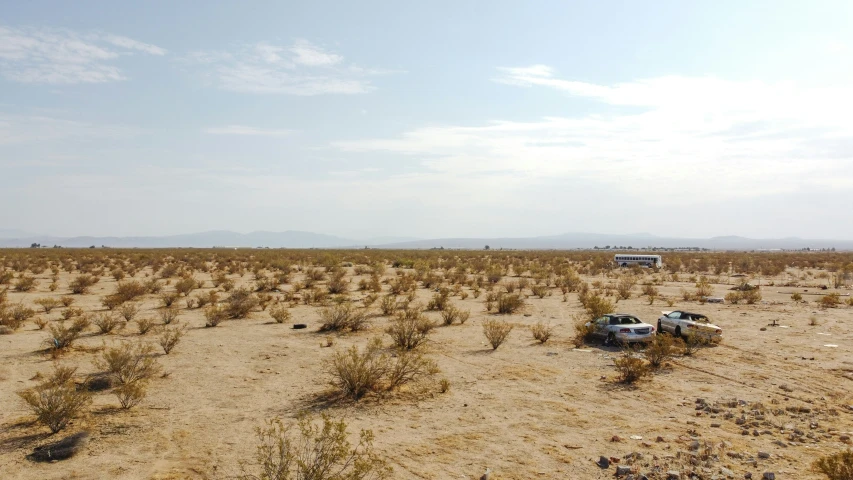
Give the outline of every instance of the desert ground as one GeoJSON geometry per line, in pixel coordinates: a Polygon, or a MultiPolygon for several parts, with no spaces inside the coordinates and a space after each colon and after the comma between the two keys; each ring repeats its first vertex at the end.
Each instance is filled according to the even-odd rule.
{"type": "Polygon", "coordinates": [[[594,252],[171,250],[0,250],[6,310],[30,307],[35,313],[0,338],[0,479],[213,479],[238,477],[255,459],[258,427],[275,417],[290,425],[303,412],[345,420],[353,444],[363,428],[374,432],[374,451],[393,469],[389,479],[478,479],[490,468],[492,479],[613,479],[617,466],[628,467],[623,478],[665,478],[674,471],[682,478],[760,478],[771,471],[777,479],[826,479],[810,467],[817,458],[849,449],[853,426],[853,307],[847,304],[851,253],[664,253],[664,270],[615,268],[611,253],[594,252]],[[576,342],[576,325],[590,317],[579,300],[581,290],[613,303],[614,311],[633,314],[654,326],[662,311],[683,309],[704,314],[724,331],[721,344],[701,347],[692,355],[675,355],[650,374],[633,383],[620,382],[614,364],[623,355],[622,348],[576,342]],[[397,388],[370,392],[356,401],[338,394],[329,367],[334,355],[381,338],[387,355],[395,355],[387,329],[397,312],[384,315],[379,303],[392,294],[398,307],[424,307],[423,315],[437,324],[417,351],[441,371],[397,388]],[[159,372],[147,382],[147,395],[133,408],[122,408],[112,388],[89,388],[102,370],[97,359],[121,342],[152,344],[159,372]],[[91,390],[91,402],[57,434],[38,421],[19,392],[38,387],[57,365],[77,368],[72,378],[78,389],[91,390]],[[161,291],[132,297],[140,312],[106,335],[90,324],[72,346],[56,351],[50,328],[74,322],[74,316],[119,315],[120,304],[108,309],[103,302],[123,284],[153,282],[161,291]],[[187,300],[218,292],[218,303],[243,286],[263,301],[245,316],[206,328],[209,306],[189,308],[187,300]],[[168,355],[158,345],[164,308],[163,298],[183,279],[192,279],[196,286],[173,302],[178,317],[168,327],[185,329],[180,341],[168,355]],[[320,332],[323,313],[344,304],[368,316],[365,329],[320,332]],[[83,431],[88,438],[70,459],[38,462],[29,456],[39,448],[83,431]],[[703,279],[712,297],[723,297],[742,281],[761,286],[755,303],[706,303],[694,293],[703,279]],[[443,325],[441,311],[426,309],[443,288],[448,306],[471,313],[466,322],[443,325]],[[512,314],[487,311],[487,299],[511,289],[524,303],[512,314]],[[493,319],[514,325],[506,341],[494,350],[484,335],[483,324],[493,319]],[[99,279],[85,294],[71,294],[70,284],[84,273],[99,279]],[[542,344],[533,338],[530,328],[539,323],[552,327],[554,335],[542,344]],[[46,311],[37,299],[72,297],[73,303],[46,311]],[[389,293],[401,276],[412,277],[415,288],[389,293]],[[628,299],[621,299],[617,287],[625,276],[633,278],[628,299]],[[344,282],[344,293],[326,294],[335,273],[344,282]],[[157,324],[142,336],[136,324],[146,318],[157,324]],[[270,314],[275,307],[290,313],[280,324],[270,314]],[[23,276],[36,279],[33,288],[16,288],[23,276]],[[596,464],[603,455],[612,461],[606,469],[596,464]],[[82,308],[63,322],[64,310],[82,308]],[[822,298],[837,292],[837,306],[822,298]]]}

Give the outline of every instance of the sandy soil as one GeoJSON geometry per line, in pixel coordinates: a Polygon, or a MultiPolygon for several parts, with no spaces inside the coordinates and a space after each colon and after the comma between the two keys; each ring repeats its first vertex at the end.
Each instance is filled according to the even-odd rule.
{"type": "MultiPolygon", "coordinates": [[[[583,312],[575,294],[529,298],[523,313],[502,317],[517,324],[506,343],[493,352],[483,337],[484,299],[452,297],[452,304],[472,312],[466,324],[435,329],[429,351],[452,386],[446,394],[434,390],[421,398],[401,394],[349,404],[326,405],[318,400],[329,388],[323,364],[335,350],[363,344],[382,333],[388,318],[376,317],[367,333],[334,335],[334,346],[322,347],[328,335],[317,333],[319,307],[300,305],[292,308],[293,323],[308,323],[309,329],[297,330],[272,322],[267,312],[254,312],[249,319],[226,321],[216,328],[204,328],[203,311],[181,309],[180,321],[190,328],[175,351],[157,358],[168,376],[153,381],[148,397],[134,410],[120,410],[115,396],[108,392],[98,393],[88,413],[56,436],[37,424],[16,392],[36,385],[36,372],[49,373],[54,360],[42,351],[47,334],[30,321],[18,331],[0,338],[0,479],[132,479],[227,478],[238,473],[240,462],[251,460],[256,445],[254,430],[270,417],[294,418],[301,410],[323,410],[347,420],[351,432],[371,428],[376,435],[375,447],[394,468],[393,478],[476,479],[489,467],[493,479],[612,478],[615,466],[603,470],[594,463],[601,455],[623,459],[635,451],[643,456],[632,463],[643,474],[654,469],[687,471],[694,440],[710,445],[720,460],[693,467],[707,478],[741,478],[773,471],[778,479],[818,479],[808,466],[818,456],[847,448],[842,439],[853,430],[853,307],[818,310],[813,296],[806,305],[790,300],[791,287],[764,287],[761,305],[722,305],[680,301],[679,291],[693,284],[667,283],[659,289],[664,296],[679,299],[673,307],[636,297],[618,302],[617,308],[653,324],[662,310],[683,309],[705,313],[725,330],[723,344],[676,360],[651,378],[631,387],[613,382],[616,349],[598,346],[573,349],[573,317],[583,312]],[[60,463],[35,463],[25,458],[34,448],[80,430],[89,430],[91,440],[81,454],[60,463]],[[541,320],[555,326],[555,336],[544,346],[534,342],[528,327],[541,320]],[[696,409],[699,398],[706,400],[710,412],[696,409]],[[735,420],[745,417],[748,436],[735,420]],[[808,325],[812,314],[819,318],[819,326],[808,325]],[[782,326],[765,329],[775,319],[782,326]]],[[[92,362],[101,347],[126,338],[156,343],[156,335],[137,336],[134,324],[119,333],[102,337],[91,330],[59,363],[76,366],[80,375],[97,372],[92,362]]],[[[49,293],[47,276],[41,275],[37,291],[8,293],[8,303],[30,303],[38,297],[67,295],[68,273],[62,273],[58,291],[49,293]]],[[[100,298],[114,290],[116,281],[105,276],[86,296],[76,296],[75,306],[100,311],[100,298]]],[[[156,317],[157,299],[149,294],[138,317],[156,317]]],[[[419,287],[418,298],[425,303],[432,292],[419,287]]],[[[714,285],[715,295],[724,295],[729,285],[714,285]]],[[[59,319],[60,308],[41,318],[59,319]]],[[[363,292],[351,292],[354,301],[365,297],[363,292]]],[[[251,283],[248,273],[237,284],[251,283]]]]}

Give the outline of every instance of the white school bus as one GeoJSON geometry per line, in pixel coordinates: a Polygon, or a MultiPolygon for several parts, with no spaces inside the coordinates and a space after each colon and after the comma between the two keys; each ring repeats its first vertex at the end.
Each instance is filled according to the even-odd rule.
{"type": "Polygon", "coordinates": [[[662,268],[662,257],[659,255],[646,255],[624,254],[616,254],[614,260],[619,267],[627,267],[636,264],[647,267],[662,268]]]}

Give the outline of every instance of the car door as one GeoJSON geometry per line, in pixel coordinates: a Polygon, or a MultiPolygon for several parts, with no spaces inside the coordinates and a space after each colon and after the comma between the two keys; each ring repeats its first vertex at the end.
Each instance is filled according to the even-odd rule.
{"type": "Polygon", "coordinates": [[[671,312],[663,317],[661,323],[661,327],[667,331],[674,332],[676,326],[681,316],[681,311],[675,311],[671,312]]]}
{"type": "Polygon", "coordinates": [[[594,335],[605,339],[609,331],[607,327],[609,319],[605,316],[595,320],[594,323],[594,335]]]}

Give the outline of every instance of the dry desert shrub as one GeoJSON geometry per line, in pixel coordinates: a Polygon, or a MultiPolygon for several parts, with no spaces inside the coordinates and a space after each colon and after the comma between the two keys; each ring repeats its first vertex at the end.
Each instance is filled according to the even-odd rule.
{"type": "Polygon", "coordinates": [[[390,477],[392,470],[373,451],[373,435],[371,431],[361,430],[358,444],[353,447],[348,440],[347,424],[342,420],[335,421],[323,413],[319,426],[311,417],[301,415],[298,419],[295,433],[293,427],[285,426],[278,418],[267,422],[264,428],[257,428],[258,443],[253,466],[243,465],[243,472],[239,480],[383,480],[390,477]]]}
{"type": "Polygon", "coordinates": [[[285,305],[281,304],[277,304],[270,308],[269,312],[270,316],[274,319],[276,323],[283,324],[291,319],[291,312],[285,305]]]}
{"type": "Polygon", "coordinates": [[[140,309],[139,305],[136,303],[131,302],[123,304],[119,307],[118,311],[121,316],[128,322],[134,319],[138,313],[140,309]]]}
{"type": "Polygon", "coordinates": [[[238,288],[230,292],[228,296],[224,301],[224,307],[228,318],[235,319],[245,318],[250,312],[260,304],[259,298],[246,288],[238,288]]]}
{"type": "Polygon", "coordinates": [[[617,284],[617,290],[618,294],[621,299],[630,299],[633,289],[637,283],[636,277],[632,275],[623,275],[619,280],[617,284]]]}
{"type": "Polygon", "coordinates": [[[663,365],[666,361],[677,354],[680,346],[678,340],[671,336],[658,333],[653,340],[649,343],[644,351],[644,355],[651,369],[657,369],[663,365]]]}
{"type": "Polygon", "coordinates": [[[161,299],[162,306],[167,308],[172,306],[174,302],[178,300],[179,296],[178,292],[165,292],[160,294],[159,298],[161,299]]]}
{"type": "Polygon", "coordinates": [[[53,309],[58,307],[62,305],[61,301],[55,298],[49,297],[45,297],[34,300],[34,304],[41,306],[45,313],[50,313],[53,309]]]}
{"type": "Polygon", "coordinates": [[[137,321],[137,325],[138,331],[140,335],[145,335],[154,325],[154,320],[149,318],[142,318],[137,321]]]}
{"type": "Polygon", "coordinates": [[[635,355],[631,349],[626,349],[619,357],[614,360],[615,367],[617,371],[617,382],[630,384],[635,382],[650,374],[650,369],[648,364],[642,359],[635,355]]]}
{"type": "Polygon", "coordinates": [[[74,297],[68,296],[61,296],[59,300],[64,307],[70,307],[74,302],[74,297]]]}
{"type": "Polygon", "coordinates": [[[8,328],[12,330],[16,330],[20,328],[26,320],[34,316],[36,312],[32,308],[25,307],[20,303],[8,309],[5,305],[0,305],[0,325],[8,328]]]}
{"type": "Polygon", "coordinates": [[[368,393],[392,390],[406,384],[420,382],[434,375],[439,371],[434,361],[426,358],[422,353],[412,350],[399,350],[393,357],[384,352],[381,339],[373,339],[361,352],[354,346],[348,350],[336,352],[326,367],[331,377],[331,384],[344,396],[353,400],[358,400],[368,393]]]}
{"type": "Polygon", "coordinates": [[[397,303],[396,296],[392,294],[388,294],[390,295],[383,296],[381,300],[379,305],[382,315],[386,316],[390,316],[395,312],[397,307],[397,303]]]}
{"type": "Polygon", "coordinates": [[[553,333],[553,327],[540,321],[531,327],[531,331],[534,338],[538,342],[543,344],[547,342],[551,337],[553,333]]]}
{"type": "Polygon", "coordinates": [[[320,332],[331,331],[340,331],[344,330],[357,331],[364,330],[367,326],[367,311],[356,307],[349,303],[343,303],[323,309],[320,313],[321,320],[323,321],[320,328],[320,332]]]}
{"type": "Polygon", "coordinates": [[[819,302],[819,306],[823,308],[834,308],[841,304],[840,294],[834,292],[829,294],[822,297],[819,302]]]}
{"type": "Polygon", "coordinates": [[[46,344],[55,351],[62,351],[70,347],[78,339],[81,334],[91,323],[88,318],[81,316],[76,318],[68,325],[66,320],[52,323],[49,327],[50,337],[46,340],[46,344]]]}
{"type": "Polygon", "coordinates": [[[80,308],[74,307],[72,308],[67,308],[66,310],[62,311],[61,315],[64,320],[68,320],[72,318],[82,316],[85,312],[80,308]]]}
{"type": "Polygon", "coordinates": [[[154,348],[149,344],[138,342],[129,342],[125,341],[116,346],[105,349],[101,358],[95,361],[96,366],[110,375],[116,384],[121,385],[138,381],[147,381],[159,372],[160,368],[153,356],[154,348]]]}
{"type": "Polygon", "coordinates": [[[797,292],[795,292],[791,295],[791,299],[795,302],[801,302],[803,298],[801,294],[797,292]]]}
{"type": "Polygon", "coordinates": [[[501,294],[503,293],[497,295],[496,301],[497,313],[502,314],[513,314],[524,306],[524,300],[520,294],[501,294]]]}
{"type": "Polygon", "coordinates": [[[131,383],[116,386],[113,390],[113,392],[117,397],[122,408],[129,409],[135,406],[141,402],[147,394],[147,382],[139,381],[131,383]]]}
{"type": "Polygon", "coordinates": [[[91,321],[98,329],[100,334],[108,334],[117,329],[121,329],[124,325],[118,317],[111,313],[102,312],[93,316],[91,321]]]}
{"type": "Polygon", "coordinates": [[[574,320],[574,337],[572,338],[572,342],[576,348],[580,348],[587,344],[591,343],[593,340],[594,326],[585,317],[577,316],[574,320]]]}
{"type": "Polygon", "coordinates": [[[531,289],[532,294],[540,298],[540,299],[550,294],[549,288],[545,285],[534,285],[531,289]]]}
{"type": "Polygon", "coordinates": [[[17,393],[26,403],[36,416],[38,421],[49,428],[53,434],[59,432],[91,402],[91,396],[86,389],[79,389],[71,379],[76,369],[58,367],[47,381],[37,387],[17,393]]]}
{"type": "Polygon", "coordinates": [[[180,313],[177,307],[173,306],[171,307],[167,307],[159,310],[160,320],[166,325],[170,324],[176,320],[180,313]]]}
{"type": "Polygon", "coordinates": [[[90,274],[81,274],[76,277],[70,282],[69,287],[72,293],[75,294],[82,295],[88,293],[89,288],[99,282],[99,278],[94,276],[90,274]]]}
{"type": "Polygon", "coordinates": [[[204,309],[204,314],[206,321],[205,327],[215,327],[223,321],[228,318],[228,313],[224,307],[217,304],[212,304],[204,309]]]}
{"type": "Polygon", "coordinates": [[[17,280],[14,286],[15,291],[22,292],[28,292],[34,289],[38,284],[34,276],[26,275],[22,274],[17,280]]]}
{"type": "Polygon", "coordinates": [[[677,339],[676,342],[677,347],[680,347],[681,354],[685,356],[694,356],[701,348],[709,346],[711,344],[711,340],[706,336],[690,332],[682,339],[677,339]]]}
{"type": "Polygon", "coordinates": [[[483,324],[483,332],[493,349],[497,349],[508,337],[513,328],[513,325],[503,320],[487,319],[483,324]]]}
{"type": "Polygon", "coordinates": [[[426,309],[432,311],[444,311],[449,305],[449,296],[450,292],[447,288],[442,288],[439,292],[435,293],[428,303],[426,309]]]}
{"type": "Polygon", "coordinates": [[[411,350],[416,348],[427,341],[429,333],[435,328],[435,324],[431,321],[416,307],[412,307],[398,313],[392,322],[390,326],[386,329],[386,333],[391,336],[394,345],[398,348],[406,350],[411,350]]]}
{"type": "Polygon", "coordinates": [[[736,291],[731,291],[725,295],[725,301],[733,305],[738,304],[743,298],[742,292],[736,291]]]}
{"type": "Polygon", "coordinates": [[[853,480],[853,450],[848,450],[824,456],[817,459],[812,465],[812,470],[818,473],[822,473],[830,480],[853,480]]]}
{"type": "Polygon", "coordinates": [[[763,299],[759,289],[754,289],[747,291],[741,292],[742,297],[746,302],[746,303],[751,305],[759,302],[763,299]]]}
{"type": "Polygon", "coordinates": [[[176,291],[179,295],[188,296],[194,289],[198,287],[198,282],[194,278],[190,277],[186,277],[177,281],[174,286],[176,291]]]}
{"type": "Polygon", "coordinates": [[[43,330],[48,324],[47,320],[40,317],[38,317],[34,319],[34,323],[37,327],[39,330],[43,330]]]}
{"type": "Polygon", "coordinates": [[[614,310],[614,304],[609,300],[596,294],[589,294],[583,299],[582,304],[588,315],[588,318],[593,320],[599,318],[608,313],[612,313],[614,310]]]}
{"type": "Polygon", "coordinates": [[[185,329],[177,326],[170,327],[163,325],[159,338],[159,343],[165,354],[167,355],[177,346],[185,332],[185,329]]]}

